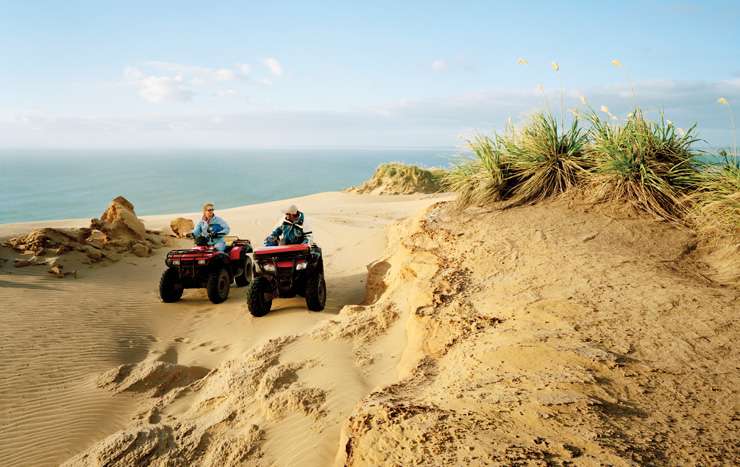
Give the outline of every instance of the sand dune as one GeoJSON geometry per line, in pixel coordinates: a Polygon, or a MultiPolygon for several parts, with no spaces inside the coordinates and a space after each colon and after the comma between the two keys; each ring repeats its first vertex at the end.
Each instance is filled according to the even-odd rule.
{"type": "MultiPolygon", "coordinates": [[[[326,251],[329,294],[325,313],[308,313],[302,300],[278,301],[268,320],[255,320],[246,312],[243,289],[234,289],[227,303],[213,306],[202,291],[187,291],[182,302],[171,305],[159,303],[156,289],[166,247],[150,258],[127,257],[116,263],[102,266],[80,266],[79,280],[52,278],[43,267],[15,269],[7,265],[0,270],[0,300],[3,304],[3,325],[0,329],[0,405],[3,409],[0,430],[0,457],[5,465],[50,465],[58,463],[124,426],[141,407],[141,395],[134,392],[116,394],[96,386],[96,377],[114,367],[154,359],[210,369],[270,339],[299,333],[337,313],[346,303],[357,303],[364,298],[365,265],[382,254],[385,243],[384,226],[434,201],[427,197],[406,197],[390,201],[381,198],[334,193],[327,193],[298,199],[219,211],[231,224],[233,232],[259,242],[280,216],[279,207],[295,202],[310,215],[318,240],[326,251]]],[[[0,225],[1,238],[53,223],[0,225]]],[[[174,215],[144,217],[148,228],[164,228],[174,215]]],[[[74,227],[86,223],[75,220],[54,222],[54,227],[74,227]]],[[[329,398],[328,405],[351,406],[360,396],[350,402],[329,398]]],[[[336,347],[322,351],[333,356],[336,347]]],[[[337,370],[347,369],[338,362],[337,370]]]]}
{"type": "MultiPolygon", "coordinates": [[[[330,193],[295,200],[311,217],[327,258],[329,305],[325,313],[309,313],[299,300],[281,301],[266,318],[250,318],[238,288],[225,304],[212,305],[201,291],[188,291],[182,303],[159,304],[155,289],[163,252],[81,272],[78,281],[3,274],[0,301],[13,303],[4,342],[2,376],[9,377],[0,395],[13,416],[3,418],[0,453],[11,465],[55,463],[68,459],[68,465],[327,465],[696,464],[735,464],[740,460],[738,420],[738,287],[710,277],[737,277],[737,254],[706,264],[690,233],[646,219],[624,219],[564,200],[501,211],[474,209],[461,213],[438,197],[383,197],[330,193]]],[[[251,238],[264,237],[281,202],[222,211],[237,232],[251,238]]],[[[148,227],[165,226],[171,216],[146,217],[148,227]]]]}

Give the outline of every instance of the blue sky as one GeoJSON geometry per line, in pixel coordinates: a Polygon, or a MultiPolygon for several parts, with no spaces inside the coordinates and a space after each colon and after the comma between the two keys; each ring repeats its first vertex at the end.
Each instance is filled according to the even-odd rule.
{"type": "Polygon", "coordinates": [[[609,1],[605,2],[363,2],[205,2],[5,1],[0,18],[0,147],[142,147],[457,146],[468,135],[504,128],[509,118],[516,122],[547,105],[559,113],[561,89],[565,91],[565,108],[577,108],[583,95],[595,109],[605,104],[620,119],[636,104],[654,113],[661,109],[680,127],[698,123],[700,134],[713,145],[728,145],[732,139],[727,107],[718,106],[716,99],[724,96],[740,113],[740,2],[609,1]],[[550,67],[554,60],[560,65],[557,74],[550,67]],[[613,59],[621,60],[621,69],[610,64],[613,59]]]}

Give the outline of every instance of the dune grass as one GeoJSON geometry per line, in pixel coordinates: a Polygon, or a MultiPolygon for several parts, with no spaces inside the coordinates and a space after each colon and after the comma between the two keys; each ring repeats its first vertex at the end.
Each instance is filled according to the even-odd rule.
{"type": "Polygon", "coordinates": [[[690,214],[690,219],[698,234],[706,239],[717,239],[727,237],[736,239],[740,238],[740,162],[735,157],[726,159],[723,165],[708,168],[701,176],[698,188],[692,196],[693,208],[690,214]]]}
{"type": "Polygon", "coordinates": [[[576,188],[593,202],[614,202],[667,221],[693,225],[699,234],[705,237],[740,237],[740,165],[737,158],[728,156],[724,165],[702,165],[697,158],[701,153],[693,148],[699,140],[695,135],[695,126],[681,131],[661,115],[658,121],[647,120],[641,110],[637,109],[624,120],[600,118],[594,111],[589,117],[591,127],[584,129],[576,118],[564,129],[550,113],[537,113],[520,129],[509,128],[505,134],[495,134],[491,137],[479,135],[467,143],[473,155],[458,160],[444,178],[447,188],[457,193],[459,207],[505,201],[507,206],[537,202],[576,188]]]}
{"type": "Polygon", "coordinates": [[[384,190],[385,192],[401,194],[408,193],[435,193],[444,190],[444,170],[432,168],[424,168],[399,162],[388,162],[377,167],[373,177],[354,189],[359,192],[372,192],[376,190],[384,190]]]}
{"type": "MultiPolygon", "coordinates": [[[[581,102],[590,113],[587,119],[588,128],[581,125],[578,119],[582,114],[578,108],[569,110],[575,118],[566,126],[564,114],[564,87],[560,81],[561,97],[560,121],[553,117],[545,94],[545,112],[536,113],[521,129],[510,128],[503,134],[495,134],[491,137],[478,136],[468,143],[473,156],[459,159],[445,177],[447,188],[458,193],[458,204],[463,207],[505,201],[502,207],[538,202],[575,188],[593,202],[612,202],[667,221],[691,225],[704,237],[729,235],[735,241],[740,241],[740,166],[736,146],[736,129],[733,110],[728,99],[721,97],[716,101],[728,109],[733,136],[733,152],[721,166],[703,163],[698,160],[700,152],[693,147],[701,140],[696,136],[695,125],[685,131],[675,126],[661,115],[658,121],[649,121],[638,107],[624,119],[611,113],[606,105],[599,107],[607,117],[601,118],[582,95],[581,102]]],[[[621,60],[614,59],[610,62],[617,68],[623,68],[621,60]]],[[[634,85],[628,75],[633,100],[636,96],[634,85]]],[[[557,73],[561,69],[555,61],[551,68],[557,73]]],[[[519,58],[517,64],[528,65],[527,59],[519,58]]]]}
{"type": "Polygon", "coordinates": [[[661,116],[659,122],[652,122],[645,119],[643,114],[638,108],[627,119],[623,125],[612,125],[592,112],[588,153],[593,162],[593,169],[589,176],[588,191],[594,200],[624,202],[639,210],[669,221],[680,221],[685,214],[688,206],[686,199],[688,193],[697,187],[700,179],[696,152],[691,147],[699,140],[694,135],[694,127],[681,133],[661,116]]]}
{"type": "Polygon", "coordinates": [[[512,203],[516,204],[540,201],[551,196],[561,194],[574,187],[585,177],[591,165],[585,150],[589,135],[580,127],[578,119],[574,119],[569,128],[559,124],[550,113],[539,113],[534,115],[520,131],[513,130],[505,137],[501,138],[501,145],[511,166],[511,171],[516,180],[512,193],[512,203]]]}
{"type": "Polygon", "coordinates": [[[461,158],[455,162],[452,168],[445,176],[445,184],[449,189],[458,193],[457,203],[462,207],[489,202],[501,201],[507,197],[512,185],[512,178],[510,164],[505,154],[502,150],[499,137],[495,135],[491,138],[483,135],[479,135],[467,142],[474,156],[461,158]]]}
{"type": "Polygon", "coordinates": [[[550,113],[537,113],[520,129],[511,128],[502,135],[478,136],[468,143],[473,156],[458,161],[445,178],[449,188],[458,193],[458,202],[462,206],[507,200],[510,205],[538,202],[578,187],[582,188],[592,201],[624,203],[636,209],[669,221],[682,221],[690,206],[690,194],[699,187],[702,177],[694,145],[699,140],[694,136],[695,128],[680,130],[661,116],[659,121],[650,121],[637,109],[622,123],[612,123],[593,112],[589,115],[590,128],[584,129],[577,118],[564,128],[550,113]]]}

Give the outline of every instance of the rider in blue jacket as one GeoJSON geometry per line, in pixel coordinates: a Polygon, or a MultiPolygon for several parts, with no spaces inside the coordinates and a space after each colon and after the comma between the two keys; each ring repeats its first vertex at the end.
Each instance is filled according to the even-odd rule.
{"type": "Polygon", "coordinates": [[[265,246],[276,246],[280,244],[288,245],[305,243],[309,244],[313,242],[312,237],[312,233],[305,220],[304,213],[300,212],[295,205],[291,205],[290,207],[284,210],[285,217],[280,220],[271,233],[264,241],[265,246]]]}
{"type": "Polygon", "coordinates": [[[224,251],[226,246],[223,237],[229,233],[230,229],[226,221],[214,214],[214,205],[211,203],[206,203],[203,207],[203,215],[201,219],[194,228],[193,235],[196,238],[205,236],[208,240],[208,245],[213,246],[220,251],[224,251]]]}

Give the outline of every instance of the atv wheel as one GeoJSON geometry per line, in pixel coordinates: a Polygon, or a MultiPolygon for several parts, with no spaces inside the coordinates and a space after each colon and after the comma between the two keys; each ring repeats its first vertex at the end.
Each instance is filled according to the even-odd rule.
{"type": "Polygon", "coordinates": [[[261,317],[265,315],[271,310],[272,298],[267,298],[270,293],[270,288],[269,283],[264,277],[255,277],[250,284],[247,293],[247,304],[251,314],[256,317],[261,317]]]}
{"type": "Polygon", "coordinates": [[[244,272],[238,276],[235,277],[235,283],[237,287],[244,287],[249,285],[252,280],[253,272],[252,264],[251,260],[247,257],[244,264],[244,272]]]}
{"type": "Polygon", "coordinates": [[[207,291],[208,297],[212,303],[217,304],[221,303],[227,299],[229,294],[231,280],[228,271],[224,268],[219,268],[209,274],[207,284],[207,291]]]}
{"type": "Polygon", "coordinates": [[[170,303],[178,301],[181,299],[184,289],[179,277],[178,271],[172,268],[168,268],[163,273],[160,279],[159,288],[159,292],[161,300],[166,303],[170,303]]]}
{"type": "Polygon", "coordinates": [[[305,298],[308,309],[312,311],[321,311],[324,309],[326,301],[326,286],[323,272],[319,271],[309,277],[306,284],[305,298]]]}

